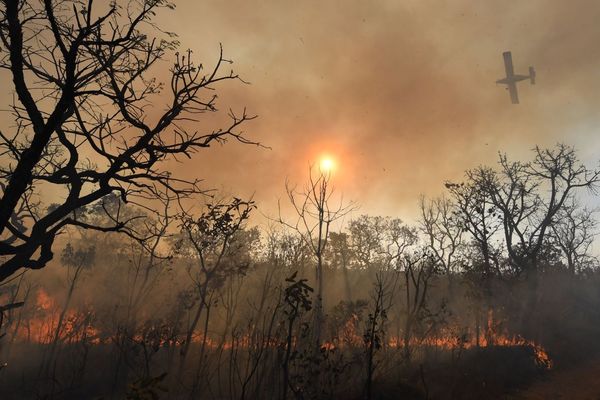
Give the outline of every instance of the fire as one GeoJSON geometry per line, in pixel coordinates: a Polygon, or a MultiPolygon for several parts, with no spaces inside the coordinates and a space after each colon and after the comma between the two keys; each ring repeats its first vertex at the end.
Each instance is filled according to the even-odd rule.
{"type": "Polygon", "coordinates": [[[48,311],[54,308],[55,306],[54,300],[50,297],[44,289],[40,288],[37,292],[36,299],[36,307],[41,310],[48,311]]]}
{"type": "MultiPolygon", "coordinates": [[[[517,347],[522,346],[531,348],[534,352],[536,363],[541,367],[545,369],[551,369],[554,365],[550,357],[544,348],[540,345],[532,341],[527,340],[518,335],[506,336],[508,335],[498,335],[492,338],[494,339],[489,341],[484,338],[480,338],[479,344],[475,338],[466,338],[455,336],[448,336],[430,337],[422,339],[413,338],[409,342],[409,346],[417,347],[422,346],[436,347],[449,350],[463,348],[461,349],[482,348],[491,347],[495,346],[500,347],[517,347]]],[[[400,338],[394,337],[389,340],[388,345],[394,348],[400,348],[405,346],[404,340],[400,338]]]]}
{"type": "MultiPolygon", "coordinates": [[[[480,330],[479,334],[471,334],[457,335],[455,330],[448,328],[437,335],[420,338],[414,336],[409,339],[408,346],[416,348],[425,347],[434,347],[447,350],[494,347],[515,347],[524,346],[532,349],[534,354],[536,363],[545,370],[553,368],[553,362],[546,350],[540,345],[517,334],[510,334],[505,331],[501,332],[502,322],[496,320],[492,311],[489,311],[486,326],[480,330]]],[[[354,314],[343,326],[340,333],[340,340],[324,342],[323,347],[328,350],[350,346],[359,346],[364,344],[364,338],[357,333],[357,327],[358,317],[354,314]]],[[[405,340],[400,337],[393,336],[388,339],[387,344],[390,348],[402,348],[406,346],[405,340]]]]}
{"type": "MultiPolygon", "coordinates": [[[[550,369],[554,366],[552,360],[547,352],[541,345],[530,340],[528,340],[517,334],[511,334],[506,331],[501,331],[502,322],[496,320],[491,309],[488,314],[487,324],[482,331],[472,334],[458,335],[448,330],[437,336],[430,336],[422,339],[414,338],[410,339],[409,346],[428,346],[441,348],[450,350],[462,348],[464,349],[494,347],[515,347],[522,346],[531,348],[533,350],[536,362],[539,366],[545,369],[550,369]]],[[[388,343],[390,347],[405,347],[404,339],[394,337],[390,339],[388,343]]]]}
{"type": "MultiPolygon", "coordinates": [[[[110,342],[115,339],[116,335],[105,334],[98,328],[93,325],[93,313],[69,309],[64,312],[60,329],[58,328],[61,310],[56,301],[43,289],[39,289],[36,294],[36,301],[32,316],[17,328],[16,334],[17,340],[48,344],[55,340],[67,343],[81,342],[85,341],[96,345],[110,342]]],[[[549,369],[553,368],[553,362],[546,350],[540,345],[517,334],[513,334],[501,329],[502,323],[498,321],[490,310],[486,325],[479,332],[467,331],[461,335],[455,334],[459,330],[448,328],[426,338],[410,337],[408,346],[416,348],[433,347],[448,350],[493,347],[491,346],[510,347],[524,346],[532,349],[537,363],[542,368],[549,369]]],[[[228,341],[215,339],[201,332],[193,332],[192,343],[201,344],[214,349],[221,348],[225,350],[236,348],[249,348],[261,344],[270,347],[277,347],[283,345],[282,341],[272,337],[255,337],[250,334],[242,335],[228,341]]],[[[352,315],[343,325],[334,340],[323,342],[323,348],[329,350],[339,348],[364,346],[364,338],[361,331],[358,315],[352,315]]],[[[156,340],[160,346],[182,345],[183,341],[180,337],[165,338],[161,337],[153,337],[149,339],[142,333],[136,333],[130,339],[136,342],[144,342],[148,340],[156,340]]],[[[407,344],[403,338],[391,336],[386,342],[388,348],[404,348],[407,344]]]]}
{"type": "Polygon", "coordinates": [[[59,305],[45,290],[40,288],[36,293],[35,300],[35,305],[32,311],[32,317],[24,320],[16,329],[16,337],[18,340],[38,343],[43,344],[48,344],[55,340],[66,342],[78,342],[86,340],[93,344],[101,343],[98,337],[100,331],[91,324],[92,316],[90,312],[81,311],[73,309],[65,310],[60,323],[61,310],[59,305]]]}

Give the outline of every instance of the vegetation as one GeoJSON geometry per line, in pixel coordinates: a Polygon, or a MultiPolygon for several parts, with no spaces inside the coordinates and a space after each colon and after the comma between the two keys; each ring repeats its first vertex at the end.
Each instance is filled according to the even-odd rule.
{"type": "Polygon", "coordinates": [[[596,191],[600,173],[583,165],[569,145],[533,149],[532,161],[512,161],[502,153],[496,166],[480,166],[466,172],[463,182],[445,182],[446,193],[438,199],[421,198],[419,219],[412,224],[395,217],[355,215],[356,206],[335,200],[331,170],[311,168],[304,190],[285,185],[293,218],[281,212],[270,229],[251,225],[256,203],[238,198],[216,200],[196,179],[173,176],[164,163],[230,139],[252,144],[238,130],[251,116],[231,112],[225,128],[211,128],[205,114],[217,112],[215,87],[238,76],[221,70],[230,62],[220,53],[213,69],[191,62],[191,52],[178,53],[174,34],[159,31],[152,18],[158,10],[174,6],[164,0],[146,0],[98,5],[77,0],[58,1],[2,0],[0,4],[0,66],[11,74],[16,97],[11,109],[16,124],[12,133],[0,132],[0,361],[0,391],[2,398],[227,399],[472,399],[500,397],[527,384],[544,372],[597,355],[600,348],[599,267],[592,250],[597,226],[594,211],[585,207],[582,193],[596,191]],[[168,86],[158,83],[149,73],[171,53],[174,58],[168,86]],[[149,112],[158,103],[166,109],[149,112]]]}
{"type": "MultiPolygon", "coordinates": [[[[291,229],[284,223],[268,232],[248,224],[254,204],[237,199],[208,204],[197,218],[181,213],[175,218],[150,218],[139,229],[155,239],[153,246],[113,233],[94,232],[81,228],[71,230],[60,261],[33,275],[24,275],[1,286],[4,302],[25,301],[24,307],[4,309],[2,357],[9,363],[0,373],[0,386],[14,397],[77,397],[91,394],[111,398],[276,398],[463,398],[494,397],[523,386],[548,369],[580,361],[600,350],[595,338],[598,333],[598,263],[589,251],[574,258],[558,236],[566,231],[592,236],[593,223],[575,226],[572,218],[553,219],[543,231],[549,208],[543,182],[532,184],[540,169],[534,163],[520,163],[522,186],[533,185],[509,203],[515,207],[509,216],[500,210],[507,201],[498,199],[493,193],[508,193],[501,176],[507,163],[502,155],[499,169],[481,168],[488,180],[468,170],[464,183],[447,183],[449,196],[433,200],[421,199],[421,218],[414,227],[396,219],[363,215],[350,219],[347,224],[323,232],[320,259],[308,238],[315,239],[310,232],[291,229]],[[317,290],[319,279],[326,283],[321,303],[317,290]],[[313,273],[319,262],[323,273],[313,273]]],[[[542,153],[560,158],[554,165],[577,165],[574,151],[561,144],[552,150],[534,150],[535,161],[542,153]]],[[[582,208],[575,212],[577,190],[572,189],[554,214],[593,215],[582,208]]],[[[596,174],[586,171],[587,184],[580,187],[595,188],[596,174]]]]}

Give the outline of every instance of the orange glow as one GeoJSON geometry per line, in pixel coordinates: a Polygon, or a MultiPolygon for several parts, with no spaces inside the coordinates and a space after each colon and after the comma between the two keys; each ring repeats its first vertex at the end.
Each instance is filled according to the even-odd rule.
{"type": "Polygon", "coordinates": [[[332,158],[328,156],[323,156],[325,157],[322,157],[320,162],[319,164],[320,172],[324,174],[328,174],[332,172],[335,168],[336,166],[335,162],[332,158]]]}
{"type": "MultiPolygon", "coordinates": [[[[553,360],[540,344],[502,329],[502,321],[498,321],[491,310],[488,314],[487,323],[480,327],[478,332],[468,329],[455,329],[458,327],[448,327],[439,331],[435,334],[424,338],[412,336],[408,339],[408,345],[416,350],[421,348],[432,347],[446,350],[494,347],[510,347],[523,346],[532,349],[537,365],[548,370],[553,367],[553,360]]],[[[60,310],[55,300],[44,289],[39,289],[36,295],[35,314],[21,325],[17,332],[17,338],[23,341],[29,341],[50,345],[56,332],[60,310]]],[[[93,325],[93,312],[77,311],[69,308],[66,313],[58,338],[60,341],[69,343],[86,341],[92,344],[107,344],[116,337],[102,332],[100,328],[93,325]]],[[[284,345],[280,338],[272,337],[259,338],[248,333],[229,341],[217,340],[197,330],[192,337],[192,343],[204,344],[209,348],[217,349],[248,348],[262,344],[272,348],[284,345]]],[[[356,348],[366,345],[358,315],[354,314],[341,327],[334,340],[323,342],[323,349],[330,350],[347,347],[356,348]]],[[[407,344],[404,338],[389,335],[384,342],[390,348],[404,348],[407,344]]],[[[176,338],[159,338],[160,346],[175,345],[182,345],[183,340],[176,338]]],[[[138,332],[133,335],[133,340],[140,342],[145,340],[144,335],[138,332]]]]}
{"type": "Polygon", "coordinates": [[[55,307],[55,304],[53,299],[49,296],[45,290],[41,289],[39,289],[37,293],[36,300],[36,306],[41,310],[47,311],[55,307]]]}

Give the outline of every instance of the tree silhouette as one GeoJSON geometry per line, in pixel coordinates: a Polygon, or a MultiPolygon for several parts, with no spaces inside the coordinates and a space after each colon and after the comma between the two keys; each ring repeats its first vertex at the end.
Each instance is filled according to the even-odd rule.
{"type": "Polygon", "coordinates": [[[600,179],[600,171],[590,169],[578,160],[575,149],[562,143],[550,149],[534,148],[534,160],[528,163],[511,161],[502,153],[499,160],[500,170],[496,171],[489,168],[481,167],[472,171],[470,177],[480,190],[487,194],[498,211],[510,263],[517,273],[529,273],[537,268],[538,257],[544,246],[561,211],[567,207],[569,199],[581,189],[595,190],[600,179]]]}
{"type": "Polygon", "coordinates": [[[575,199],[570,199],[557,214],[556,222],[551,225],[552,235],[551,242],[560,249],[564,255],[569,272],[573,274],[580,272],[596,260],[591,254],[591,249],[594,241],[597,235],[597,228],[598,224],[594,216],[595,210],[581,206],[575,199]]]}
{"type": "Polygon", "coordinates": [[[196,123],[200,115],[217,111],[215,85],[223,81],[240,79],[233,71],[222,71],[230,62],[221,51],[215,65],[208,69],[191,61],[191,51],[176,54],[166,86],[151,76],[150,70],[170,52],[176,51],[178,44],[175,34],[161,31],[152,20],[158,10],[175,8],[173,4],[164,0],[129,1],[125,4],[114,2],[97,6],[92,0],[19,0],[1,0],[0,5],[0,66],[11,74],[15,96],[11,109],[15,122],[9,132],[0,130],[0,282],[21,268],[42,269],[53,256],[52,248],[56,237],[65,227],[72,225],[94,230],[122,232],[142,240],[130,223],[136,216],[124,217],[119,213],[120,207],[107,208],[105,201],[111,193],[119,201],[137,204],[151,213],[157,208],[149,205],[153,201],[179,200],[203,192],[196,180],[188,180],[172,175],[164,166],[166,161],[191,156],[198,150],[230,138],[249,143],[238,129],[246,121],[252,118],[244,110],[241,114],[229,113],[230,121],[223,129],[199,128],[196,123]],[[111,224],[97,225],[87,220],[85,210],[91,206],[108,215],[111,224]],[[59,201],[51,207],[45,204],[50,194],[59,201]],[[158,102],[162,112],[150,106],[158,102]],[[159,35],[152,38],[148,32],[159,35]]]}
{"type": "Polygon", "coordinates": [[[323,278],[324,258],[328,244],[331,226],[335,221],[339,220],[352,211],[355,207],[353,203],[344,204],[341,197],[339,203],[333,201],[332,197],[334,192],[331,171],[310,166],[308,182],[302,191],[297,190],[296,187],[292,187],[286,181],[286,191],[290,202],[296,215],[295,222],[285,222],[280,211],[279,222],[293,231],[298,233],[316,261],[315,275],[316,287],[315,316],[315,338],[316,348],[320,347],[323,319],[323,278]]]}

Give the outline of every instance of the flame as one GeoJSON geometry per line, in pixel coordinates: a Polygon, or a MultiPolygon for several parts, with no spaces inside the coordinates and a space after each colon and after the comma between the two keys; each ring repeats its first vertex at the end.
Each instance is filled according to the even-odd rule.
{"type": "MultiPolygon", "coordinates": [[[[69,343],[85,341],[95,345],[111,343],[118,335],[105,334],[97,327],[93,326],[93,312],[70,309],[65,312],[60,333],[56,334],[60,312],[60,306],[45,290],[39,289],[36,294],[36,300],[32,318],[28,319],[18,328],[16,336],[18,340],[49,344],[55,339],[69,343]]],[[[490,311],[488,315],[487,323],[477,332],[466,330],[461,336],[455,333],[461,330],[450,327],[440,331],[434,336],[430,335],[424,338],[413,337],[409,338],[408,347],[435,347],[446,350],[494,347],[512,347],[523,346],[532,348],[537,365],[548,370],[553,367],[553,361],[545,349],[540,344],[502,329],[503,323],[490,311]]],[[[201,344],[213,349],[221,348],[225,350],[236,348],[250,348],[256,346],[278,347],[285,344],[279,339],[246,333],[229,340],[215,339],[199,331],[192,334],[192,343],[201,344]]],[[[326,350],[348,347],[360,347],[365,345],[365,338],[362,334],[358,315],[353,314],[342,326],[334,340],[323,342],[322,347],[326,350]]],[[[166,338],[158,336],[149,336],[137,332],[130,339],[139,343],[151,341],[159,346],[181,346],[185,340],[176,337],[166,338]]],[[[403,338],[392,336],[385,342],[389,348],[404,348],[406,344],[403,338]]]]}
{"type": "Polygon", "coordinates": [[[36,297],[36,307],[41,310],[48,311],[54,308],[55,307],[55,303],[54,301],[48,294],[44,289],[40,288],[37,292],[36,297]]]}
{"type": "MultiPolygon", "coordinates": [[[[522,346],[532,348],[536,364],[542,368],[550,370],[553,366],[553,361],[547,352],[540,344],[524,338],[520,335],[500,331],[503,324],[494,317],[494,313],[490,309],[486,326],[480,330],[479,335],[467,333],[463,335],[456,335],[457,330],[449,328],[443,330],[437,335],[423,338],[411,337],[408,342],[408,346],[417,348],[422,347],[435,347],[447,350],[494,347],[517,347],[522,346]]],[[[364,345],[365,338],[357,333],[357,327],[358,317],[354,314],[342,327],[338,340],[324,342],[323,349],[331,350],[337,347],[342,348],[346,346],[357,346],[364,345]]],[[[387,344],[390,348],[403,348],[406,344],[404,338],[393,336],[388,339],[387,344]]]]}
{"type": "MultiPolygon", "coordinates": [[[[522,346],[531,348],[534,353],[536,363],[545,369],[552,369],[553,363],[549,355],[542,346],[532,341],[527,340],[519,335],[506,336],[504,335],[498,335],[489,341],[484,338],[480,338],[479,345],[474,337],[467,338],[456,336],[448,336],[428,337],[423,339],[411,338],[409,341],[409,346],[417,347],[422,346],[436,347],[448,350],[458,349],[460,348],[464,349],[494,347],[517,347],[522,346]]],[[[405,346],[405,341],[401,338],[393,337],[388,341],[388,345],[393,348],[401,348],[405,346]]]]}
{"type": "Polygon", "coordinates": [[[49,344],[55,339],[65,342],[80,342],[86,340],[93,344],[100,344],[99,338],[100,330],[92,325],[92,313],[73,309],[69,309],[65,311],[60,329],[57,336],[56,332],[58,328],[61,311],[57,303],[43,288],[37,290],[35,298],[35,305],[32,310],[33,318],[25,319],[16,332],[16,337],[18,340],[38,343],[43,344],[49,344]]]}

